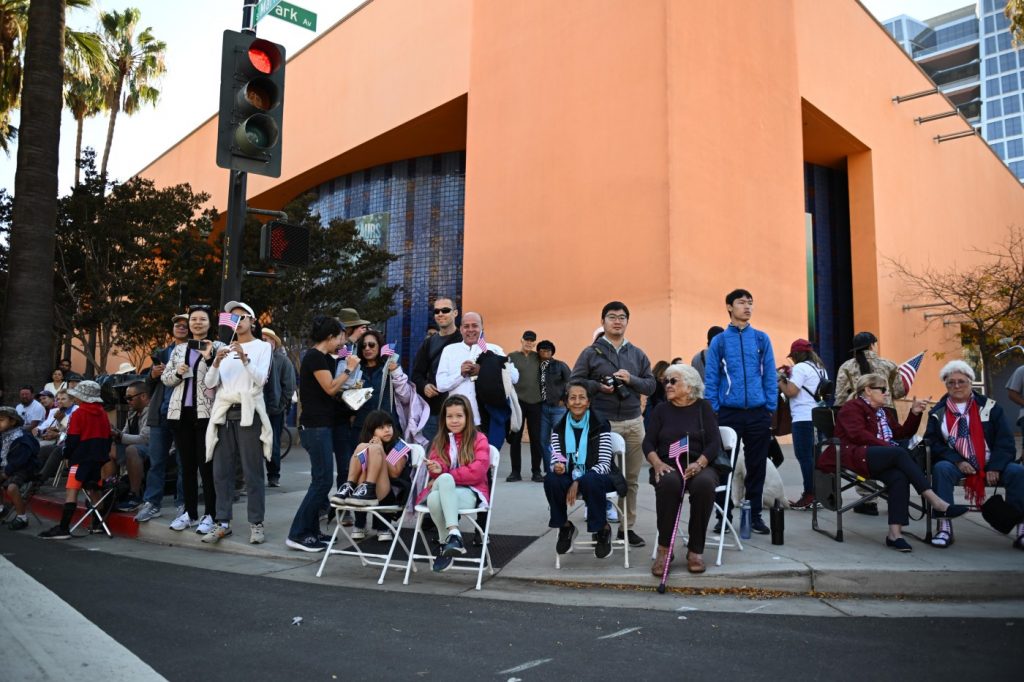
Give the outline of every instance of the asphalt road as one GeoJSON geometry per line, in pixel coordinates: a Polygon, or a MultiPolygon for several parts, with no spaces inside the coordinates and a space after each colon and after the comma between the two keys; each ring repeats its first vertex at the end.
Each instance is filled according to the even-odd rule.
{"type": "Polygon", "coordinates": [[[921,680],[1019,680],[1024,667],[1024,619],[832,618],[559,606],[352,589],[207,570],[86,550],[74,543],[49,542],[0,530],[0,551],[10,560],[169,680],[250,679],[482,679],[736,679],[921,680]]]}

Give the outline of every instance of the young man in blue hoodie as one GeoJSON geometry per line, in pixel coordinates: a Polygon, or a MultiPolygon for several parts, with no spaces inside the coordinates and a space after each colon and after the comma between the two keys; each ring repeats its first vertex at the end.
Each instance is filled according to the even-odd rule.
{"type": "Polygon", "coordinates": [[[752,515],[751,531],[760,534],[769,534],[769,529],[762,519],[762,498],[771,434],[772,416],[777,406],[778,394],[774,356],[770,340],[766,334],[750,326],[753,306],[753,295],[745,289],[736,289],[728,294],[725,300],[731,321],[724,332],[714,337],[707,350],[705,373],[705,396],[717,414],[720,425],[733,428],[742,442],[746,468],[745,497],[750,503],[752,515]]]}

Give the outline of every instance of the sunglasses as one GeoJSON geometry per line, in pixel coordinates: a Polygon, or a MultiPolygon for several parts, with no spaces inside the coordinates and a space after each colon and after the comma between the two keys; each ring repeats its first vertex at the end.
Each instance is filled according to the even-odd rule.
{"type": "Polygon", "coordinates": [[[886,386],[872,386],[869,388],[876,390],[877,390],[884,394],[887,393],[888,389],[886,386]]]}
{"type": "Polygon", "coordinates": [[[190,312],[196,310],[202,310],[207,311],[211,310],[211,305],[205,304],[192,304],[187,307],[190,312]]]}
{"type": "Polygon", "coordinates": [[[971,381],[963,380],[949,380],[945,382],[946,386],[956,387],[960,386],[969,385],[971,381]]]}
{"type": "Polygon", "coordinates": [[[449,307],[444,307],[440,308],[433,308],[433,315],[444,314],[448,314],[452,312],[453,308],[449,307]]]}
{"type": "Polygon", "coordinates": [[[666,386],[672,385],[673,386],[677,384],[680,380],[675,377],[671,377],[673,378],[663,379],[661,383],[666,386]]]}
{"type": "Polygon", "coordinates": [[[365,343],[364,345],[363,343],[363,348],[370,348],[374,349],[378,347],[379,346],[375,343],[365,343]]]}

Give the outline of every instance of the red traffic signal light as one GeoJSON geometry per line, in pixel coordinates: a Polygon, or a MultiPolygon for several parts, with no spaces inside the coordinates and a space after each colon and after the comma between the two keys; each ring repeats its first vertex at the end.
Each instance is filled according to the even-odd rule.
{"type": "Polygon", "coordinates": [[[223,47],[217,153],[217,164],[221,167],[275,177],[280,177],[281,149],[280,140],[283,116],[285,53],[283,46],[247,34],[225,30],[223,47]]]}
{"type": "Polygon", "coordinates": [[[308,266],[310,257],[309,238],[309,230],[304,227],[291,225],[276,221],[262,225],[260,245],[260,260],[271,262],[279,265],[303,267],[308,266]]]}

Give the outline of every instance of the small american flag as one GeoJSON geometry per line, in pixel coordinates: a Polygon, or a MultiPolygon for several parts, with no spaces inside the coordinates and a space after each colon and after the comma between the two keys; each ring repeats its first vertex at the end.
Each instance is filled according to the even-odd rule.
{"type": "Polygon", "coordinates": [[[487,352],[488,349],[485,341],[483,332],[481,332],[477,345],[481,352],[487,352]]]}
{"type": "Polygon", "coordinates": [[[396,466],[403,457],[408,457],[410,450],[409,445],[402,440],[400,438],[385,459],[390,466],[396,466]]]}
{"type": "Polygon", "coordinates": [[[909,393],[912,385],[916,377],[916,373],[920,369],[926,350],[901,364],[898,368],[898,372],[906,392],[909,393]]]}
{"type": "Polygon", "coordinates": [[[362,470],[365,470],[367,465],[367,450],[365,449],[359,452],[356,456],[360,464],[362,470]]]}
{"type": "Polygon", "coordinates": [[[688,436],[684,436],[684,437],[672,443],[669,447],[668,455],[670,459],[678,459],[689,452],[688,436]]]}
{"type": "Polygon", "coordinates": [[[219,313],[218,324],[221,326],[225,326],[235,330],[241,318],[237,315],[226,312],[219,313]]]}
{"type": "Polygon", "coordinates": [[[397,350],[397,342],[391,342],[385,344],[380,351],[380,356],[391,356],[396,354],[397,350]]]}
{"type": "Polygon", "coordinates": [[[567,463],[567,460],[560,450],[560,446],[557,438],[552,438],[552,448],[551,459],[552,463],[567,463]]]}
{"type": "Polygon", "coordinates": [[[339,350],[338,354],[339,358],[344,359],[352,355],[352,351],[347,345],[343,345],[339,350]]]}

